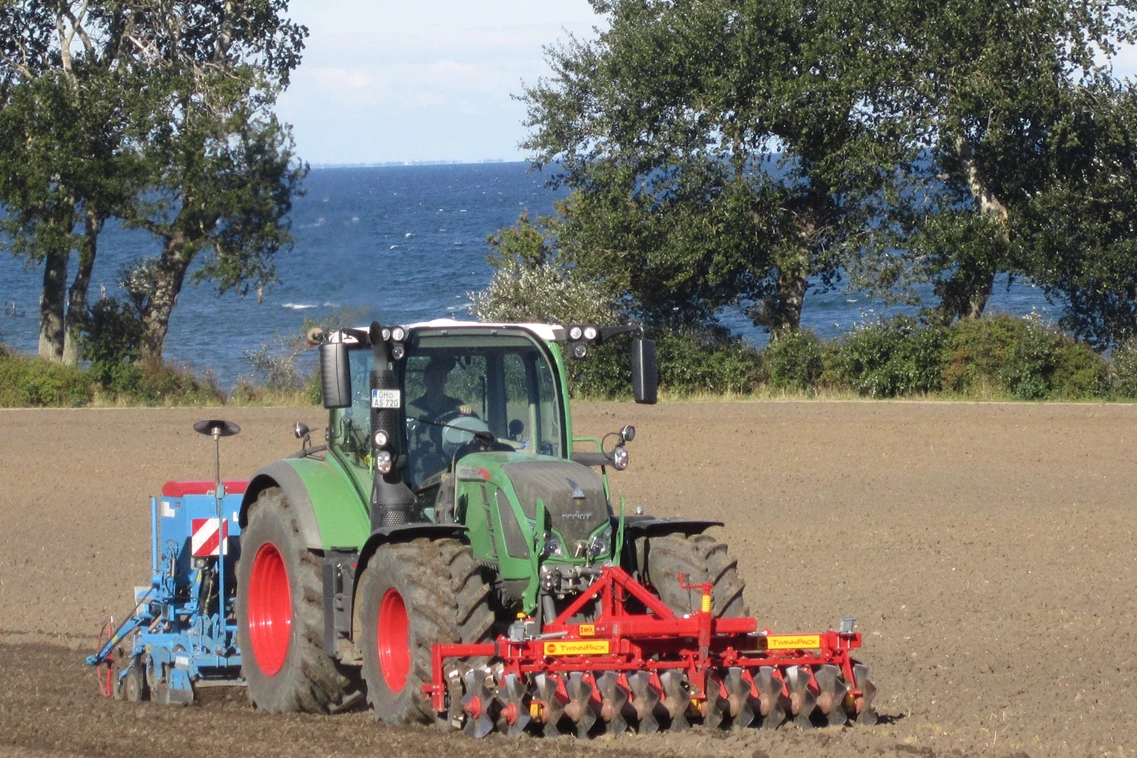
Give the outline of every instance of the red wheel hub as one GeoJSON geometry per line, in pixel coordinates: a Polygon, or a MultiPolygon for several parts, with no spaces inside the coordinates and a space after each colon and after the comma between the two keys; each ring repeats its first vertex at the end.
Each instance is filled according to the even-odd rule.
{"type": "Polygon", "coordinates": [[[411,660],[409,641],[409,620],[406,608],[400,593],[395,588],[387,589],[381,601],[377,625],[377,644],[380,667],[384,679],[391,692],[399,692],[404,688],[410,670],[411,660]]]}
{"type": "Polygon", "coordinates": [[[277,674],[283,666],[290,643],[292,615],[290,587],[286,567],[280,552],[273,543],[265,543],[258,551],[253,562],[248,593],[248,630],[253,655],[259,667],[264,674],[271,677],[277,674]]]}

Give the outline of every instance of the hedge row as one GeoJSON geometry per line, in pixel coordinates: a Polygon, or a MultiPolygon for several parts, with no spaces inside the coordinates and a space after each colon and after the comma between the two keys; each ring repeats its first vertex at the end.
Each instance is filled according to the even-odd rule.
{"type": "MultiPolygon", "coordinates": [[[[849,394],[881,398],[937,395],[973,399],[1073,400],[1137,398],[1137,342],[1121,346],[1105,357],[1036,320],[996,316],[943,327],[901,317],[866,326],[824,343],[808,330],[781,337],[759,352],[721,332],[669,332],[656,335],[661,389],[674,395],[849,394]]],[[[271,384],[238,383],[228,399],[208,374],[202,377],[184,369],[125,362],[112,367],[95,363],[90,370],[68,367],[8,352],[0,344],[0,407],[79,406],[94,403],[138,405],[180,405],[320,402],[319,386],[314,376],[286,390],[271,384]]],[[[598,346],[586,360],[567,362],[574,396],[589,398],[627,397],[630,390],[626,341],[598,346]]]]}
{"type": "Polygon", "coordinates": [[[921,323],[913,318],[899,317],[860,328],[826,343],[807,330],[779,338],[762,351],[747,350],[736,341],[712,343],[694,336],[669,336],[662,341],[674,351],[661,365],[661,384],[677,394],[732,392],[750,394],[763,391],[813,393],[848,393],[879,398],[933,395],[980,399],[1067,400],[1137,398],[1137,345],[1125,345],[1105,358],[1069,337],[1033,319],[1004,316],[957,322],[949,327],[921,323]]]}

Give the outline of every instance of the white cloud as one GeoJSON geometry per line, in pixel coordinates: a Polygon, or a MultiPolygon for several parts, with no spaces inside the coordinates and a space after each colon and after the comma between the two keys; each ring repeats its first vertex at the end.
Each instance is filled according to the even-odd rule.
{"type": "Polygon", "coordinates": [[[290,15],[311,29],[303,59],[277,109],[283,119],[293,125],[300,153],[311,162],[370,162],[395,160],[523,158],[516,145],[524,138],[524,107],[510,97],[547,72],[541,48],[565,38],[565,28],[586,37],[597,20],[586,0],[544,0],[536,5],[526,0],[419,0],[411,4],[386,0],[291,0],[290,15]]]}

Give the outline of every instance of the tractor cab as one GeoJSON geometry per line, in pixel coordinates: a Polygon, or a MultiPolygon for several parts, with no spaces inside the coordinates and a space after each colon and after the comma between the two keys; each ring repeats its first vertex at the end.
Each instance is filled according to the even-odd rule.
{"type": "Polygon", "coordinates": [[[435,519],[434,507],[440,485],[451,475],[458,458],[475,451],[509,452],[526,459],[540,456],[564,457],[568,448],[569,422],[565,414],[564,388],[556,358],[531,327],[479,328],[472,324],[433,326],[429,324],[409,327],[393,352],[402,356],[391,365],[395,387],[373,395],[370,378],[376,364],[372,346],[343,333],[351,386],[350,405],[333,410],[328,442],[352,464],[361,482],[372,476],[374,462],[371,449],[373,397],[382,397],[398,415],[385,448],[391,453],[391,467],[401,468],[403,481],[416,494],[421,518],[435,519]]]}

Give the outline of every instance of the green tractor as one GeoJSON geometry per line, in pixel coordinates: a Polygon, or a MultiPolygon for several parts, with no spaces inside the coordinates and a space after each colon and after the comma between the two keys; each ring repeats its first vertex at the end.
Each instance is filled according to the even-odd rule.
{"type": "MultiPolygon", "coordinates": [[[[719,641],[734,652],[760,636],[743,599],[744,585],[724,545],[703,533],[717,521],[651,517],[611,500],[607,470],[626,468],[634,427],[626,426],[601,440],[574,438],[564,358],[585,359],[593,345],[629,338],[635,401],[652,404],[656,398],[655,345],[637,328],[587,325],[485,324],[440,320],[406,326],[341,329],[308,336],[319,348],[324,404],[330,411],[324,446],[312,446],[307,428],[297,424],[301,452],[263,467],[250,481],[240,508],[241,556],[237,570],[237,632],[244,678],[255,706],[270,711],[334,712],[368,700],[380,722],[444,721],[481,737],[495,729],[553,732],[567,727],[584,736],[606,724],[609,732],[679,727],[695,721],[778,721],[810,712],[829,695],[828,713],[861,713],[872,702],[850,661],[817,657],[818,641],[806,667],[795,658],[757,663],[714,658],[716,647],[681,625],[705,618],[706,638],[745,622],[747,631],[719,641]],[[667,632],[644,631],[651,641],[625,638],[607,621],[626,604],[646,624],[671,623],[667,632]],[[699,652],[671,652],[659,647],[661,636],[680,640],[699,652]],[[598,588],[619,582],[616,601],[598,588]],[[837,683],[829,687],[826,664],[835,665],[837,683]]],[[[838,640],[846,648],[860,636],[848,628],[838,640]]],[[[758,655],[790,655],[764,643],[758,655]]]]}

